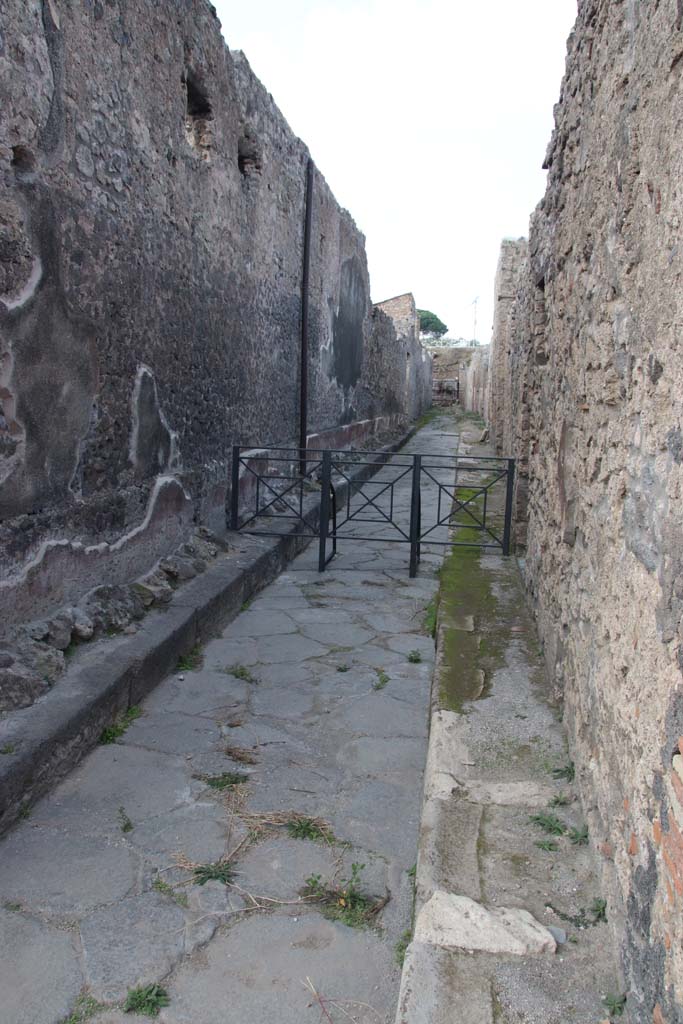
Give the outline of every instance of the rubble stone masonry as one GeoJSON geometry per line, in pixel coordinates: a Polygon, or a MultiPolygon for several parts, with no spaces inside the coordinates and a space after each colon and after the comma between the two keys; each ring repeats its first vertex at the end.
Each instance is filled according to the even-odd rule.
{"type": "Polygon", "coordinates": [[[639,1024],[683,1022],[683,347],[683,146],[683,5],[682,1],[579,0],[578,20],[572,34],[553,136],[546,157],[548,189],[532,219],[528,249],[523,240],[503,243],[496,286],[496,314],[491,354],[489,420],[499,451],[518,457],[517,542],[526,542],[525,574],[550,672],[563,698],[572,751],[592,838],[602,853],[604,894],[609,897],[609,917],[620,940],[631,1019],[639,1024]]]}
{"type": "MultiPolygon", "coordinates": [[[[242,55],[226,48],[213,7],[201,0],[0,0],[0,624],[70,602],[100,581],[116,582],[145,570],[187,536],[191,522],[223,525],[231,443],[288,444],[298,438],[302,269],[308,150],[292,131],[242,55]]],[[[313,185],[310,290],[309,434],[321,435],[355,423],[402,422],[422,409],[429,391],[430,359],[407,380],[405,345],[398,340],[392,319],[371,304],[363,237],[316,170],[313,185]]]]}

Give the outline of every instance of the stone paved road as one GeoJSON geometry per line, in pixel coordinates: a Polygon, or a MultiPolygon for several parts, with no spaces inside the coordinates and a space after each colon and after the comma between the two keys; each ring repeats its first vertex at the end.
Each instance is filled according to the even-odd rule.
{"type": "MultiPolygon", "coordinates": [[[[410,922],[434,643],[423,631],[424,609],[435,592],[440,554],[425,549],[418,579],[408,580],[406,545],[344,543],[339,557],[322,577],[313,571],[316,554],[311,548],[242,612],[220,637],[205,644],[201,666],[168,677],[144,704],[143,713],[117,742],[99,747],[0,844],[0,1024],[54,1024],[68,1019],[83,993],[108,1006],[92,1018],[103,1024],[142,1020],[117,1009],[130,987],[161,981],[171,997],[158,1019],[166,1024],[255,1024],[353,1020],[366,1024],[393,1020],[400,980],[394,947],[410,922]],[[323,883],[348,878],[352,863],[360,863],[363,889],[375,897],[389,897],[374,928],[354,929],[325,917],[299,894],[306,878],[317,873],[323,883]],[[326,819],[339,843],[293,839],[272,817],[290,812],[326,819]],[[228,859],[234,865],[234,882],[195,883],[194,869],[228,859]],[[207,782],[229,771],[248,774],[248,782],[220,792],[207,782]],[[307,978],[326,1003],[328,1017],[307,984],[307,978]]],[[[419,432],[406,450],[454,451],[452,420],[442,416],[419,432]]],[[[399,486],[397,506],[406,512],[410,497],[407,477],[399,486]]],[[[363,524],[364,531],[381,531],[377,524],[363,524]]]]}

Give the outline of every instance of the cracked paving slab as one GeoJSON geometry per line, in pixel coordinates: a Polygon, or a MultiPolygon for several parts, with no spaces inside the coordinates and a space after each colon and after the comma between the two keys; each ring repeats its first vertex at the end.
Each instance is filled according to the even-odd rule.
{"type": "MultiPolygon", "coordinates": [[[[60,1024],[70,1015],[82,990],[106,1005],[91,1019],[106,1024],[137,1020],[121,1011],[129,987],[161,982],[171,999],[157,1017],[162,1024],[251,1024],[319,1021],[322,999],[333,1021],[352,1019],[362,1024],[393,1021],[400,980],[395,945],[412,921],[412,870],[416,857],[434,645],[423,629],[425,607],[436,591],[440,550],[424,546],[419,578],[408,580],[408,546],[382,543],[382,529],[373,526],[373,541],[341,541],[339,556],[322,576],[317,573],[317,551],[305,551],[201,652],[201,664],[172,673],[144,702],[141,714],[114,743],[98,747],[0,843],[1,1024],[60,1024]],[[301,895],[312,875],[333,886],[350,877],[353,863],[360,865],[361,888],[379,907],[369,927],[359,929],[323,917],[320,906],[301,895]],[[322,842],[292,837],[285,826],[294,814],[323,819],[335,836],[322,842]]],[[[417,433],[405,451],[453,451],[452,421],[441,416],[417,433]]],[[[395,508],[408,510],[410,480],[398,484],[395,508]]],[[[426,493],[423,516],[429,512],[434,494],[426,493]]]]}

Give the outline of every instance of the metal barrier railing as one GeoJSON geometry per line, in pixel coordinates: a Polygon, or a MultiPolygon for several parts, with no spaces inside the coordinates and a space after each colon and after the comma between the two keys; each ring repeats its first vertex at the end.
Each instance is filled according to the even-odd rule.
{"type": "Polygon", "coordinates": [[[362,542],[404,543],[410,546],[410,577],[416,576],[422,545],[473,547],[510,553],[511,527],[515,462],[511,458],[449,455],[426,453],[407,454],[357,450],[302,450],[291,448],[248,448],[233,446],[230,525],[232,529],[265,536],[282,536],[285,531],[273,528],[275,521],[283,519],[295,524],[286,530],[288,536],[319,540],[318,570],[322,572],[336,553],[340,537],[362,542]],[[410,508],[403,509],[397,497],[397,485],[410,481],[410,508]],[[385,524],[388,533],[367,535],[356,529],[361,523],[385,524]],[[423,494],[430,492],[429,519],[423,524],[423,494]],[[391,474],[379,479],[371,479],[383,469],[391,474]],[[333,548],[328,557],[328,542],[333,548]],[[312,499],[319,492],[319,502],[312,499]]]}

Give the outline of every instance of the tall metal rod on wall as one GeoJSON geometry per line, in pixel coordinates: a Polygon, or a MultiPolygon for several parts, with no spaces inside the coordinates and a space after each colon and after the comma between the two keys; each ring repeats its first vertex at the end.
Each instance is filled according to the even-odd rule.
{"type": "Polygon", "coordinates": [[[302,284],[301,297],[301,339],[300,362],[300,397],[299,444],[300,474],[305,476],[306,468],[308,390],[309,334],[309,289],[313,193],[314,167],[313,160],[309,156],[306,173],[306,185],[302,284]]]}

